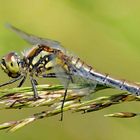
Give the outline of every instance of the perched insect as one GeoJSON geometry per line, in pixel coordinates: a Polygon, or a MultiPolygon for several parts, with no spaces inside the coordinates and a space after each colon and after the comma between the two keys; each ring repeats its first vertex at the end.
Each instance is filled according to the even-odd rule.
{"type": "MultiPolygon", "coordinates": [[[[46,39],[31,35],[24,32],[11,25],[7,26],[14,31],[21,37],[29,43],[33,45],[35,45],[29,50],[24,52],[23,54],[23,58],[21,58],[14,52],[9,53],[3,57],[0,64],[5,73],[7,73],[9,77],[14,78],[8,82],[5,83],[0,85],[0,87],[13,83],[21,79],[22,79],[19,85],[17,86],[19,87],[23,84],[27,76],[27,74],[29,74],[30,80],[33,88],[34,96],[35,99],[39,98],[36,87],[37,82],[34,77],[51,78],[57,78],[55,77],[61,78],[65,86],[65,90],[64,97],[62,104],[61,111],[63,112],[63,109],[64,103],[66,96],[68,87],[70,82],[75,83],[77,83],[77,79],[83,79],[85,83],[86,82],[88,83],[95,88],[97,84],[99,84],[118,89],[122,90],[127,91],[136,95],[140,95],[140,85],[134,84],[136,83],[131,83],[125,80],[120,80],[112,77],[108,74],[103,74],[95,70],[90,66],[85,63],[77,57],[68,54],[68,53],[62,46],[59,42],[50,39],[46,39]],[[53,68],[55,72],[50,72],[53,68]]],[[[61,121],[63,117],[63,113],[62,112],[61,121]]]]}
{"type": "Polygon", "coordinates": [[[38,99],[39,97],[37,93],[36,87],[37,83],[37,82],[34,77],[34,76],[41,77],[46,76],[46,78],[53,77],[55,76],[56,77],[54,73],[50,73],[46,75],[43,75],[44,72],[49,71],[51,68],[50,63],[48,67],[47,65],[51,60],[54,57],[53,50],[50,50],[49,48],[50,53],[48,55],[47,51],[44,51],[44,47],[42,46],[36,45],[29,50],[23,53],[23,58],[21,59],[15,52],[11,52],[7,54],[2,58],[1,62],[1,66],[5,73],[7,73],[9,77],[13,78],[13,79],[5,83],[0,85],[0,87],[3,86],[13,83],[21,79],[21,81],[18,86],[19,87],[21,87],[25,80],[27,76],[27,74],[29,74],[30,80],[33,88],[34,94],[34,99],[38,99]]]}

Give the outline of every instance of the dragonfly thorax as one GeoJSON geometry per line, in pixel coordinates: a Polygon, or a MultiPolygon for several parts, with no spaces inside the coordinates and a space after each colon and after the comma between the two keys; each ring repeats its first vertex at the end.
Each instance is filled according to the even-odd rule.
{"type": "Polygon", "coordinates": [[[2,69],[3,69],[5,73],[7,73],[9,77],[15,78],[20,76],[21,75],[20,68],[20,63],[19,65],[20,61],[19,57],[15,52],[11,52],[7,54],[1,59],[1,60],[0,64],[2,69]]]}

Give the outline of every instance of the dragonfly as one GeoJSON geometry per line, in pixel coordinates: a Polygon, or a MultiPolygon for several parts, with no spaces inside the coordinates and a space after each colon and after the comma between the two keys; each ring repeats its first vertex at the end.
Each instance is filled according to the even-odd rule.
{"type": "Polygon", "coordinates": [[[77,78],[78,79],[82,79],[86,82],[93,86],[93,90],[95,88],[97,84],[102,85],[113,88],[129,92],[138,96],[140,95],[140,85],[137,84],[133,82],[130,82],[126,80],[114,78],[108,74],[101,73],[96,70],[91,66],[87,64],[78,57],[72,55],[62,46],[60,42],[53,40],[45,38],[38,37],[34,35],[30,34],[27,33],[17,28],[12,25],[9,24],[6,26],[15,32],[23,39],[33,46],[31,49],[27,50],[22,53],[22,58],[15,52],[11,52],[7,54],[2,58],[0,63],[1,67],[8,76],[12,78],[11,80],[2,84],[0,84],[0,87],[11,84],[17,81],[21,80],[18,86],[19,87],[21,87],[25,81],[28,74],[30,79],[34,95],[33,99],[38,99],[40,98],[37,91],[36,85],[38,84],[35,78],[35,77],[48,78],[58,78],[62,80],[65,87],[64,97],[62,102],[61,111],[61,121],[63,118],[63,111],[64,103],[66,99],[67,92],[70,83],[76,83],[77,78]],[[50,72],[53,68],[55,72],[50,72]]]}

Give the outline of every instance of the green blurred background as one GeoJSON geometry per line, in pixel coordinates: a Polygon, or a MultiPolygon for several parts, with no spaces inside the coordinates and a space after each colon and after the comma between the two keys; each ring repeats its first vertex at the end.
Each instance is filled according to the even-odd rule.
{"type": "MultiPolygon", "coordinates": [[[[0,0],[0,57],[10,51],[15,51],[19,53],[30,46],[21,39],[15,34],[4,27],[5,23],[10,23],[25,31],[36,35],[53,39],[60,41],[66,48],[100,71],[109,73],[114,76],[127,79],[131,81],[140,81],[140,25],[140,1],[136,0],[61,0],[0,0]]],[[[126,140],[138,139],[140,135],[140,118],[138,117],[130,119],[124,119],[106,118],[102,116],[105,114],[121,111],[126,111],[139,112],[140,103],[133,102],[114,106],[100,111],[82,115],[77,113],[72,115],[70,111],[65,114],[63,123],[59,121],[60,116],[57,116],[41,120],[27,126],[12,134],[0,131],[0,140],[29,140],[36,140],[38,139],[45,140],[49,139],[54,140],[62,139],[60,140],[93,140],[91,139],[100,140],[117,140],[121,139],[126,140]]],[[[0,122],[25,118],[33,113],[40,112],[46,108],[44,107],[40,108],[15,110],[1,110],[0,117],[0,122]]],[[[111,94],[120,93],[120,91],[111,90],[107,90],[103,92],[99,92],[94,96],[101,96],[111,94]]],[[[1,74],[0,83],[8,80],[8,77],[0,71],[1,74]]],[[[47,83],[47,80],[41,80],[40,83],[47,83]]],[[[7,87],[12,88],[17,84],[14,84],[7,87]]],[[[30,85],[27,81],[25,85],[30,85]]]]}

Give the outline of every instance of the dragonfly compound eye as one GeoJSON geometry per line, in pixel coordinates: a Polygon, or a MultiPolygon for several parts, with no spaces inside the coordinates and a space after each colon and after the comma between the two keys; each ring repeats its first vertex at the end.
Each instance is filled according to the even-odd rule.
{"type": "Polygon", "coordinates": [[[18,55],[14,52],[11,52],[6,55],[1,59],[1,64],[0,62],[1,67],[4,71],[6,73],[11,77],[14,78],[19,76],[20,74],[19,59],[18,55]]]}

